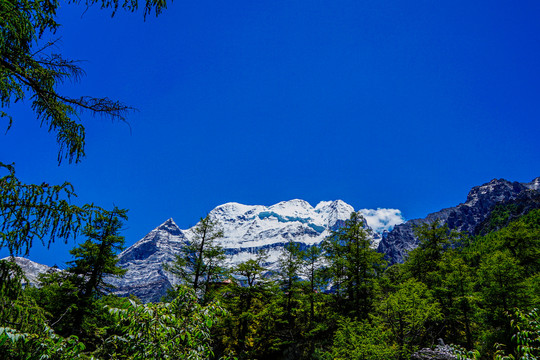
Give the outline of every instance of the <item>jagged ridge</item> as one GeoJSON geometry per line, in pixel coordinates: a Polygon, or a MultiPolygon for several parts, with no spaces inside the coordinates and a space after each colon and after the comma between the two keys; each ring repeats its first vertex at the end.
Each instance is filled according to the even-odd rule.
{"type": "MultiPolygon", "coordinates": [[[[304,200],[295,199],[276,204],[268,207],[259,205],[250,206],[232,202],[221,205],[212,210],[209,214],[223,228],[224,236],[220,241],[226,252],[230,266],[234,265],[253,257],[259,249],[268,249],[268,265],[271,269],[275,264],[283,246],[290,240],[300,243],[302,247],[318,244],[335,228],[342,225],[355,209],[341,200],[322,202],[313,207],[304,200]]],[[[184,230],[179,229],[172,219],[169,219],[132,246],[119,255],[119,264],[128,270],[124,279],[112,279],[111,281],[118,289],[116,293],[123,296],[134,294],[144,301],[157,301],[177,280],[163,269],[163,264],[173,261],[183,244],[193,236],[192,229],[184,230]]],[[[376,242],[381,238],[366,226],[376,242]]]]}
{"type": "Polygon", "coordinates": [[[533,194],[538,193],[540,186],[540,176],[529,183],[512,182],[502,179],[494,179],[488,183],[474,187],[470,191],[465,202],[454,207],[443,209],[437,212],[429,214],[426,218],[410,220],[400,225],[396,225],[392,231],[383,234],[383,237],[379,244],[378,251],[385,254],[386,259],[391,263],[402,263],[405,259],[407,252],[418,246],[418,240],[414,234],[414,227],[424,223],[432,223],[438,220],[442,224],[448,224],[449,228],[471,234],[475,234],[477,226],[485,220],[496,205],[512,201],[525,194],[533,194]]]}

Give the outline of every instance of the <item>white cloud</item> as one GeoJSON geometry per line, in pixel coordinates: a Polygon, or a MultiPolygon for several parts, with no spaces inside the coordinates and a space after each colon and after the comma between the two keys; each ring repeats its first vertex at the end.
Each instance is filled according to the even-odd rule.
{"type": "Polygon", "coordinates": [[[390,230],[396,225],[403,223],[405,220],[402,215],[400,210],[396,209],[389,209],[379,208],[375,210],[373,209],[364,209],[358,210],[366,220],[368,225],[376,232],[380,233],[385,230],[390,230]]]}

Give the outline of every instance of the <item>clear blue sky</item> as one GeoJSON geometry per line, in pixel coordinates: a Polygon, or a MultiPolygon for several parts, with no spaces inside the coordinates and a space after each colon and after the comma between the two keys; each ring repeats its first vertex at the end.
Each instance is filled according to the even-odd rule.
{"type": "MultiPolygon", "coordinates": [[[[129,126],[83,115],[87,131],[87,157],[81,164],[57,166],[54,136],[41,127],[25,103],[10,109],[16,119],[10,132],[0,136],[0,162],[15,162],[18,176],[26,182],[73,183],[79,196],[76,203],[93,202],[104,207],[117,206],[130,209],[125,234],[128,247],[171,216],[181,228],[188,228],[215,206],[227,202],[268,205],[298,197],[315,204],[321,200],[342,199],[357,208],[399,208],[408,220],[463,202],[470,188],[497,178],[527,182],[540,175],[540,1],[449,1],[189,1],[176,0],[160,17],[142,20],[142,13],[128,14],[120,12],[111,20],[108,11],[82,7],[62,3],[58,18],[61,24],[59,52],[73,59],[81,59],[87,74],[80,83],[62,87],[68,95],[109,96],[139,109],[129,116],[129,126]]],[[[32,249],[30,259],[51,265],[69,261],[68,246],[54,244],[50,251],[32,249]]]]}

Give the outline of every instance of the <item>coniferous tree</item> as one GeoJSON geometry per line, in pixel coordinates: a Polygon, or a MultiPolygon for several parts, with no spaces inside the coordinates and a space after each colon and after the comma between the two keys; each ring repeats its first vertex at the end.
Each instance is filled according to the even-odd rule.
{"type": "Polygon", "coordinates": [[[171,264],[166,266],[166,270],[179,277],[182,283],[191,287],[195,292],[198,298],[204,303],[208,301],[211,294],[212,286],[226,274],[225,261],[225,253],[223,247],[216,241],[223,236],[223,232],[217,221],[211,219],[209,214],[205,218],[201,218],[200,222],[195,226],[191,240],[182,249],[180,254],[176,256],[176,260],[171,264]]]}
{"type": "Polygon", "coordinates": [[[414,232],[418,239],[419,243],[417,247],[408,253],[406,264],[405,266],[410,275],[428,285],[432,290],[437,282],[437,275],[439,268],[439,263],[446,251],[454,246],[462,235],[450,230],[447,224],[442,225],[438,220],[431,223],[424,223],[414,228],[414,232]]]}
{"type": "Polygon", "coordinates": [[[291,240],[284,246],[280,257],[278,260],[278,275],[280,284],[286,296],[286,315],[288,323],[292,328],[294,325],[294,320],[292,314],[294,298],[298,290],[298,286],[300,279],[300,271],[302,259],[302,253],[300,249],[300,244],[291,240]]]}
{"type": "Polygon", "coordinates": [[[364,227],[364,220],[360,214],[354,212],[344,226],[336,230],[327,238],[323,242],[330,280],[334,287],[338,298],[346,305],[344,311],[353,317],[366,319],[372,310],[377,280],[382,273],[385,263],[382,254],[377,253],[373,247],[369,236],[364,227]]]}
{"type": "Polygon", "coordinates": [[[424,284],[414,279],[410,279],[399,285],[395,292],[380,301],[377,305],[377,313],[378,319],[389,331],[393,340],[398,346],[399,359],[408,359],[411,353],[423,345],[433,343],[435,332],[432,326],[436,321],[441,319],[442,316],[439,303],[433,298],[432,293],[424,284]]]}
{"type": "Polygon", "coordinates": [[[260,311],[268,297],[270,288],[269,281],[263,278],[265,272],[269,270],[264,265],[268,257],[267,251],[261,250],[257,254],[255,258],[245,261],[237,265],[231,270],[232,280],[226,291],[227,296],[223,300],[228,310],[228,315],[225,321],[224,329],[221,335],[223,346],[229,351],[233,352],[242,359],[249,359],[253,354],[253,350],[259,345],[254,342],[253,324],[258,316],[260,311]]]}
{"type": "Polygon", "coordinates": [[[38,300],[53,315],[52,322],[58,329],[63,336],[75,332],[80,336],[91,331],[94,326],[87,323],[92,323],[98,311],[95,307],[96,300],[109,292],[114,288],[107,282],[106,277],[120,277],[127,271],[117,266],[118,261],[117,254],[123,249],[124,239],[119,233],[123,225],[123,220],[127,219],[126,210],[115,208],[111,211],[104,211],[82,230],[87,239],[69,252],[75,259],[68,262],[68,266],[64,272],[52,271],[40,277],[41,288],[37,290],[38,300]]]}
{"type": "Polygon", "coordinates": [[[313,322],[315,314],[314,306],[315,300],[315,294],[319,291],[322,284],[320,270],[322,263],[322,248],[314,245],[309,247],[302,252],[302,259],[301,274],[307,279],[308,287],[307,286],[309,297],[310,313],[309,320],[310,324],[313,322]]]}
{"type": "Polygon", "coordinates": [[[119,233],[123,225],[123,220],[127,220],[126,210],[115,208],[111,211],[108,211],[101,214],[92,221],[92,223],[87,225],[83,231],[83,235],[88,239],[69,253],[76,259],[68,263],[67,271],[77,275],[80,280],[80,292],[82,298],[93,298],[98,297],[108,292],[113,287],[107,283],[105,277],[110,276],[119,277],[125,274],[126,270],[117,265],[118,261],[117,255],[124,247],[124,237],[119,235],[119,233]]]}

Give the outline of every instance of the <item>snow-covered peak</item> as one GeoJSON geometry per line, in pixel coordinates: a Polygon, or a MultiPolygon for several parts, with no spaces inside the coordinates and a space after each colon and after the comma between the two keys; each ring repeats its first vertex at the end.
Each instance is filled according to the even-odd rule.
{"type": "Polygon", "coordinates": [[[349,219],[351,213],[354,212],[354,208],[350,205],[341,200],[337,200],[333,201],[322,201],[315,207],[315,211],[323,218],[327,226],[332,229],[338,226],[342,225],[342,221],[349,219]]]}
{"type": "Polygon", "coordinates": [[[248,217],[266,207],[259,205],[246,205],[234,202],[230,202],[218,206],[209,213],[211,217],[218,220],[227,219],[235,219],[242,218],[248,216],[248,217]]]}
{"type": "Polygon", "coordinates": [[[313,212],[313,208],[307,201],[299,199],[294,199],[287,201],[283,201],[269,207],[269,210],[278,212],[282,215],[291,216],[304,216],[308,215],[313,212]]]}
{"type": "Polygon", "coordinates": [[[119,256],[120,264],[132,261],[144,260],[150,257],[160,258],[164,253],[177,252],[186,241],[186,237],[180,228],[176,224],[172,218],[171,218],[166,221],[150,232],[146,236],[130,247],[122,252],[119,256]]]}
{"type": "MultiPolygon", "coordinates": [[[[226,252],[228,264],[232,266],[254,257],[257,250],[264,249],[268,250],[268,268],[273,269],[276,265],[284,245],[290,241],[298,242],[302,248],[318,244],[328,236],[331,231],[344,224],[354,210],[352,206],[340,200],[320,202],[315,208],[304,200],[294,199],[269,206],[257,205],[247,205],[231,202],[216,207],[208,213],[212,219],[216,221],[223,232],[223,237],[218,240],[226,252]]],[[[121,254],[119,264],[128,270],[124,280],[113,283],[119,287],[118,294],[134,293],[145,301],[154,300],[159,295],[164,293],[166,289],[177,281],[171,274],[164,270],[163,265],[174,260],[174,256],[180,252],[186,241],[193,238],[193,227],[186,230],[180,230],[170,218],[121,254]]],[[[374,246],[381,238],[367,227],[369,233],[373,238],[374,246]]]]}
{"type": "Polygon", "coordinates": [[[181,231],[180,229],[177,225],[172,218],[170,218],[160,225],[155,229],[152,231],[165,231],[178,236],[181,231]]]}
{"type": "MultiPolygon", "coordinates": [[[[333,203],[335,201],[321,201],[316,205],[315,209],[316,211],[320,211],[321,209],[326,207],[333,203]]],[[[340,201],[339,199],[338,201],[340,201]]]]}

